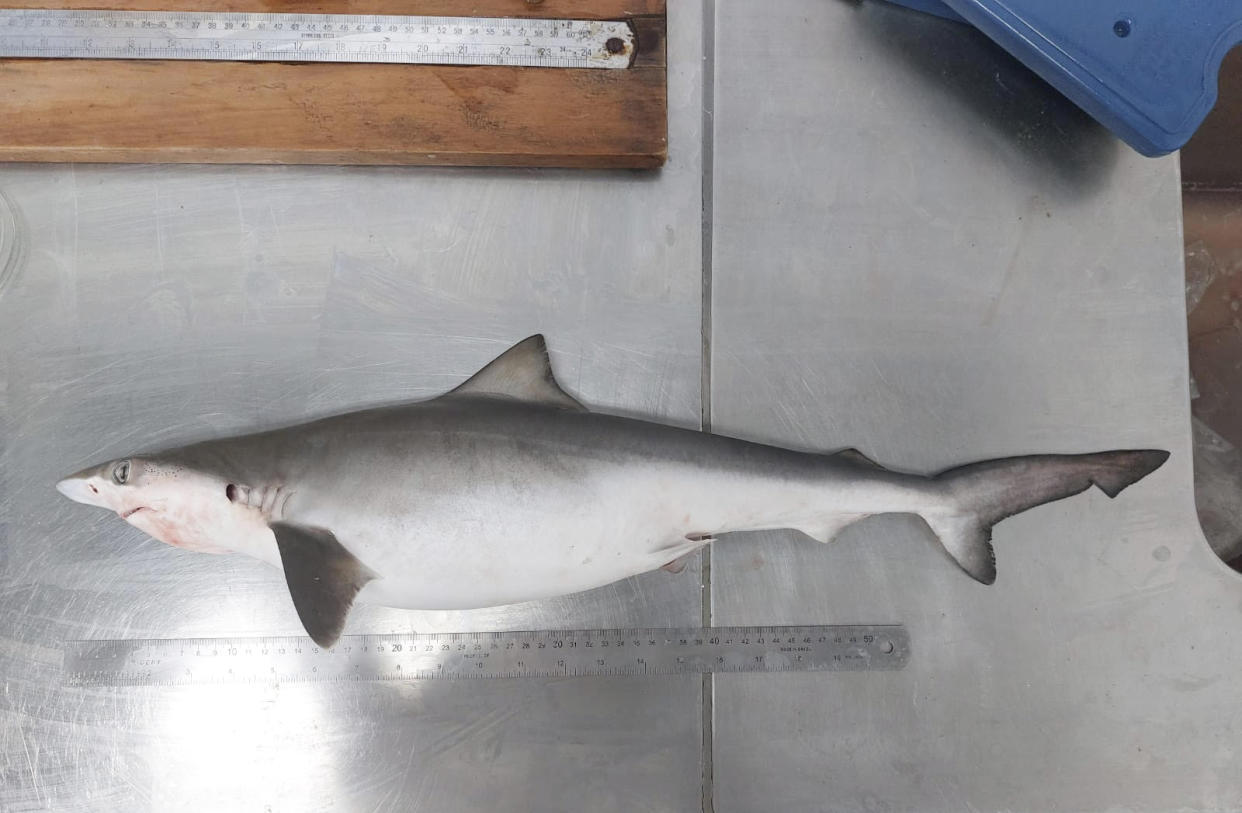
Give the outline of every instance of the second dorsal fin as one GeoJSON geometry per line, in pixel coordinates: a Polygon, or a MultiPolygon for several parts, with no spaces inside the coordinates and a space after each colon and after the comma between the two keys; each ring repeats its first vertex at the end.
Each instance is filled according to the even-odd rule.
{"type": "Polygon", "coordinates": [[[561,388],[553,373],[544,337],[539,333],[516,344],[491,362],[449,394],[454,395],[495,395],[562,408],[585,411],[585,407],[561,388]]]}
{"type": "Polygon", "coordinates": [[[883,471],[889,471],[889,469],[873,460],[855,448],[847,448],[834,453],[834,457],[840,458],[865,467],[883,471]]]}

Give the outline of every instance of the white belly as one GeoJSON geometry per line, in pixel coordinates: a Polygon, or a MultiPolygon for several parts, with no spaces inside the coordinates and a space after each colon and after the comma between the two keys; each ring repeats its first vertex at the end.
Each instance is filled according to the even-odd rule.
{"type": "Polygon", "coordinates": [[[543,499],[481,501],[443,514],[419,516],[416,527],[391,522],[339,536],[343,544],[380,575],[359,594],[357,601],[413,609],[459,609],[490,606],[561,595],[593,588],[658,568],[704,544],[688,537],[719,530],[729,503],[708,490],[690,488],[661,477],[619,477],[615,473],[569,487],[570,494],[551,489],[543,499]]]}
{"type": "MultiPolygon", "coordinates": [[[[674,466],[631,468],[602,466],[582,477],[539,481],[500,480],[462,492],[420,493],[402,510],[393,510],[391,497],[382,511],[368,511],[356,505],[328,510],[310,507],[296,521],[332,530],[341,544],[378,575],[362,589],[356,601],[409,609],[463,609],[492,606],[563,595],[601,586],[661,567],[703,545],[702,537],[726,532],[795,527],[823,540],[839,523],[834,516],[849,510],[819,484],[761,479],[743,474],[711,473],[674,466]]],[[[846,492],[840,495],[848,505],[873,496],[846,492]]],[[[847,519],[859,518],[855,508],[847,519]]]]}

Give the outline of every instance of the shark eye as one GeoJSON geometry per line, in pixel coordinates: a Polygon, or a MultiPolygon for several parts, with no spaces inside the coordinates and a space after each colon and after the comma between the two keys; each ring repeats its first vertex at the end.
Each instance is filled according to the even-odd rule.
{"type": "Polygon", "coordinates": [[[129,460],[124,460],[117,463],[114,467],[112,473],[112,478],[115,483],[119,485],[125,485],[130,475],[131,464],[129,460]]]}

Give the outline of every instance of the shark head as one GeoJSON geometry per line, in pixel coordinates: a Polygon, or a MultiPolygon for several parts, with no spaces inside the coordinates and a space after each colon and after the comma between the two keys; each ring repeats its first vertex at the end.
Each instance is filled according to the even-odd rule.
{"type": "Polygon", "coordinates": [[[236,549],[233,543],[240,523],[247,524],[253,510],[235,500],[235,487],[221,478],[173,461],[150,457],[132,457],[113,461],[81,471],[60,481],[56,487],[61,494],[77,502],[114,511],[119,517],[158,540],[177,547],[204,552],[221,553],[236,549]]]}

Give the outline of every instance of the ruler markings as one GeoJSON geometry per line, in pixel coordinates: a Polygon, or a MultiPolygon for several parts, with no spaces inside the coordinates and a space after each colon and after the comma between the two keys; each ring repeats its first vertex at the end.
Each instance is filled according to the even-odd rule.
{"type": "Polygon", "coordinates": [[[480,18],[323,14],[145,11],[101,11],[42,9],[0,9],[0,58],[229,60],[233,61],[340,62],[624,69],[630,66],[636,47],[635,33],[627,22],[528,18],[480,18]]]}
{"type": "Polygon", "coordinates": [[[626,676],[751,672],[896,670],[904,667],[910,656],[909,636],[901,625],[818,625],[810,626],[535,631],[345,636],[329,651],[302,637],[207,638],[71,641],[64,644],[64,680],[76,686],[114,686],[396,681],[434,679],[490,679],[520,677],[626,676]]]}

